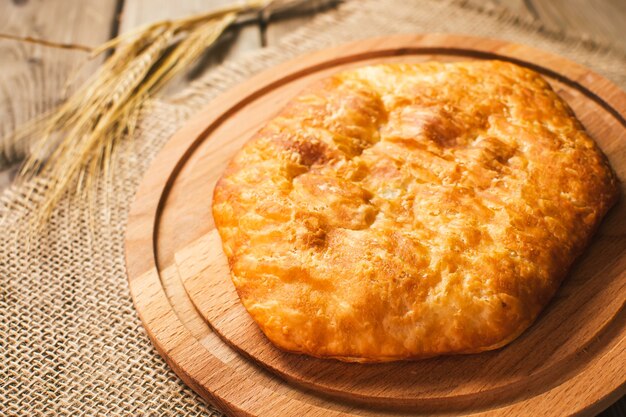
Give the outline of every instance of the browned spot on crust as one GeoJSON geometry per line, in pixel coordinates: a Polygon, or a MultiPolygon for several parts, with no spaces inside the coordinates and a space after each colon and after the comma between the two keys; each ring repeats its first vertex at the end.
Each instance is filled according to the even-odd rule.
{"type": "Polygon", "coordinates": [[[600,220],[617,198],[617,181],[600,151],[568,107],[539,75],[509,63],[491,61],[454,63],[394,64],[357,68],[321,81],[291,101],[280,115],[268,123],[235,157],[215,190],[214,215],[242,302],[273,343],[288,350],[349,360],[377,361],[483,351],[507,344],[529,325],[552,296],[573,261],[583,249],[600,220]]]}

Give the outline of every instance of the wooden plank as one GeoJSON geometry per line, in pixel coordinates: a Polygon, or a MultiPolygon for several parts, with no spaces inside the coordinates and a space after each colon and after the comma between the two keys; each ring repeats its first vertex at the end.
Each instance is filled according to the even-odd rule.
{"type": "MultiPolygon", "coordinates": [[[[208,11],[238,2],[234,0],[125,0],[123,9],[120,19],[120,33],[124,33],[134,28],[163,19],[174,19],[208,11]]],[[[179,91],[204,72],[227,59],[234,58],[249,51],[262,47],[258,28],[254,24],[241,27],[229,29],[206,55],[200,58],[199,62],[185,74],[172,81],[166,90],[165,94],[172,94],[179,91]]]]}
{"type": "Polygon", "coordinates": [[[626,52],[626,39],[623,35],[623,31],[626,20],[626,1],[620,0],[598,0],[594,1],[582,0],[489,0],[503,5],[520,14],[534,17],[547,26],[559,30],[565,30],[571,33],[582,35],[589,35],[600,40],[613,43],[626,52]]]}
{"type": "Polygon", "coordinates": [[[263,29],[264,40],[267,45],[272,45],[278,42],[280,39],[296,30],[312,20],[318,12],[329,9],[340,3],[336,0],[312,0],[284,11],[284,7],[279,9],[274,15],[270,16],[266,23],[267,27],[263,29]]]}
{"type": "Polygon", "coordinates": [[[180,18],[206,11],[213,7],[217,7],[223,1],[215,0],[206,1],[200,0],[178,0],[173,2],[169,0],[125,0],[120,19],[120,33],[124,33],[139,26],[144,25],[160,20],[180,18]]]}
{"type": "Polygon", "coordinates": [[[272,45],[280,41],[284,36],[289,34],[296,30],[313,19],[313,16],[309,15],[307,16],[297,16],[286,18],[279,20],[274,19],[269,21],[265,36],[268,45],[272,45]]]}
{"type": "Polygon", "coordinates": [[[522,17],[529,19],[534,19],[535,16],[532,12],[528,7],[525,0],[488,0],[491,4],[504,6],[514,13],[522,17]]]}
{"type": "MultiPolygon", "coordinates": [[[[86,53],[82,51],[65,50],[9,40],[0,40],[0,61],[2,65],[2,71],[0,75],[0,138],[4,137],[14,130],[17,126],[56,105],[63,97],[63,91],[70,75],[74,73],[80,64],[85,62],[86,53]]],[[[0,8],[0,27],[3,33],[20,36],[29,36],[46,40],[67,43],[76,43],[94,46],[109,39],[118,0],[102,0],[85,2],[80,0],[51,0],[43,1],[15,0],[3,2],[0,8]]],[[[76,79],[80,82],[91,72],[86,68],[76,79]]],[[[5,157],[12,159],[17,155],[11,153],[5,157]]],[[[0,154],[0,167],[3,159],[0,154]]]]}
{"type": "Polygon", "coordinates": [[[8,188],[16,177],[18,169],[18,165],[12,165],[3,170],[0,171],[0,193],[6,188],[8,188]]]}

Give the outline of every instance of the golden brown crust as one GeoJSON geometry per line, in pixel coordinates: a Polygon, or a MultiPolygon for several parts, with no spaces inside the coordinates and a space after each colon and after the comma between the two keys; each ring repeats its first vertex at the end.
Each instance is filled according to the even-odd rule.
{"type": "Polygon", "coordinates": [[[362,362],[394,360],[490,350],[510,342],[528,327],[552,296],[575,258],[580,254],[600,220],[617,198],[617,182],[606,160],[569,108],[537,73],[499,60],[448,64],[437,63],[376,65],[347,71],[322,81],[293,100],[235,156],[215,189],[213,212],[231,268],[232,278],[245,307],[271,341],[283,349],[323,357],[362,362]]]}

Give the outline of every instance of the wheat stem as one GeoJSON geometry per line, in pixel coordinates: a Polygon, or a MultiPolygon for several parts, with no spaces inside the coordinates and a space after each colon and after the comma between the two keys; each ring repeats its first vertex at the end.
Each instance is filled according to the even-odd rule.
{"type": "Polygon", "coordinates": [[[89,212],[93,213],[97,187],[104,186],[106,199],[109,191],[107,187],[113,178],[111,161],[116,145],[134,129],[141,110],[145,104],[173,78],[191,65],[232,24],[244,13],[261,12],[273,2],[265,0],[252,0],[240,5],[235,5],[186,18],[156,22],[113,39],[91,50],[91,58],[110,50],[114,50],[95,74],[55,110],[31,122],[14,134],[11,140],[23,140],[35,135],[39,137],[22,167],[19,179],[23,181],[41,174],[46,180],[46,186],[32,222],[36,229],[44,225],[59,202],[68,192],[76,194],[88,202],[89,212]]]}

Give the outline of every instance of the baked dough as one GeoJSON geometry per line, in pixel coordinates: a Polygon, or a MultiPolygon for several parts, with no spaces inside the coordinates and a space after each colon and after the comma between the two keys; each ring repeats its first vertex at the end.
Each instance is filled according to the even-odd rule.
{"type": "Polygon", "coordinates": [[[213,212],[240,300],[268,338],[284,350],[349,361],[374,362],[493,350],[512,341],[530,325],[555,292],[576,257],[581,253],[604,214],[617,199],[617,181],[605,158],[568,106],[536,72],[498,60],[454,63],[390,64],[362,67],[337,74],[318,83],[294,99],[238,152],[215,188],[213,212]]]}

